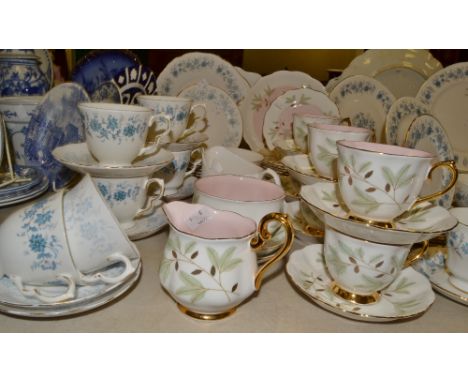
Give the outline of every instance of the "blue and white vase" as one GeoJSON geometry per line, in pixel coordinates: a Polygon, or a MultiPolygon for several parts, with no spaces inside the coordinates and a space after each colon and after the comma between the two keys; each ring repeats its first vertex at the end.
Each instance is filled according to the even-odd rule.
{"type": "Polygon", "coordinates": [[[0,53],[0,96],[42,95],[49,91],[50,85],[44,74],[40,69],[39,64],[39,57],[32,54],[0,53]]]}

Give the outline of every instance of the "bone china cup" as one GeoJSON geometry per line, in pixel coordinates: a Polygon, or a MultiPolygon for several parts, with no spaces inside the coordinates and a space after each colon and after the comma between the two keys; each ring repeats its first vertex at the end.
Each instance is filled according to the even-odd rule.
{"type": "Polygon", "coordinates": [[[450,274],[449,281],[453,286],[467,294],[468,292],[468,208],[460,207],[450,209],[449,211],[451,215],[458,219],[459,223],[455,228],[448,233],[447,241],[448,255],[446,265],[450,274]]]}
{"type": "Polygon", "coordinates": [[[319,124],[309,126],[308,130],[309,134],[308,137],[309,158],[319,175],[330,180],[337,180],[337,170],[336,170],[338,154],[336,144],[337,140],[360,141],[369,141],[373,133],[368,129],[349,126],[319,124]]]}
{"type": "Polygon", "coordinates": [[[268,269],[282,258],[290,249],[294,235],[293,229],[287,215],[277,213],[267,214],[260,222],[258,229],[255,221],[232,212],[216,210],[204,205],[179,202],[164,204],[163,209],[169,219],[170,229],[159,273],[161,283],[177,303],[181,311],[197,319],[213,320],[225,317],[233,313],[238,305],[260,288],[263,276],[268,269]],[[285,227],[286,234],[281,245],[266,263],[258,268],[256,252],[271,237],[267,227],[272,221],[285,227]]]}
{"type": "Polygon", "coordinates": [[[338,125],[340,121],[339,117],[335,117],[323,115],[294,115],[293,124],[293,138],[294,142],[300,149],[304,153],[308,153],[308,145],[309,127],[314,126],[318,124],[331,124],[338,125]]]}
{"type": "Polygon", "coordinates": [[[285,196],[283,189],[279,186],[273,183],[267,181],[254,178],[231,175],[219,175],[206,177],[197,180],[194,184],[194,194],[193,199],[194,203],[204,204],[216,209],[232,211],[252,219],[258,224],[265,215],[272,212],[281,212],[283,209],[283,203],[285,196]]]}
{"type": "Polygon", "coordinates": [[[103,165],[117,166],[120,165],[129,165],[137,157],[141,155],[148,155],[156,152],[159,148],[159,139],[157,142],[145,147],[148,131],[154,120],[151,109],[139,106],[131,105],[100,103],[80,103],[78,107],[83,116],[84,120],[86,135],[86,140],[89,150],[96,159],[103,165]]]}
{"type": "Polygon", "coordinates": [[[146,177],[118,178],[99,178],[93,177],[93,180],[104,199],[111,208],[114,214],[124,229],[128,229],[135,225],[134,219],[148,214],[153,211],[155,204],[164,194],[164,183],[163,179],[153,178],[146,177]],[[148,195],[149,188],[153,184],[157,184],[159,192],[156,194],[148,195]]]}
{"type": "Polygon", "coordinates": [[[187,129],[190,115],[198,108],[203,109],[203,118],[205,117],[206,111],[204,104],[198,104],[192,105],[193,100],[189,98],[164,96],[144,95],[139,95],[137,98],[137,102],[141,105],[149,108],[153,110],[153,114],[156,118],[157,125],[165,123],[168,119],[170,127],[168,131],[169,137],[168,142],[175,142],[180,138],[196,132],[205,127],[205,125],[194,123],[190,129],[187,129]]]}
{"type": "Polygon", "coordinates": [[[325,231],[324,246],[324,257],[327,268],[334,281],[332,289],[339,296],[357,303],[370,303],[378,301],[380,292],[393,282],[403,268],[408,266],[420,258],[424,253],[428,242],[424,242],[422,249],[416,250],[409,255],[412,244],[404,245],[392,245],[375,243],[349,236],[327,227],[325,231]]]}
{"type": "Polygon", "coordinates": [[[453,161],[438,162],[433,164],[434,156],[428,152],[396,146],[376,143],[344,141],[337,141],[338,155],[338,176],[340,191],[344,202],[349,209],[351,216],[368,221],[392,223],[394,219],[410,209],[417,204],[439,197],[448,191],[455,185],[458,175],[455,165],[453,161]],[[418,196],[426,177],[430,179],[432,171],[445,166],[450,170],[452,177],[450,184],[440,191],[420,197],[418,196]]]}

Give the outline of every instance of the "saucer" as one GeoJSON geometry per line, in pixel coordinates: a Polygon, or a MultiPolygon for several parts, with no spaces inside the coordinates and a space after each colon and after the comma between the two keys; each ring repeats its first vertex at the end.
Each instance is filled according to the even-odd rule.
{"type": "Polygon", "coordinates": [[[42,181],[44,177],[44,174],[39,167],[18,166],[15,170],[15,176],[22,178],[27,178],[30,180],[12,183],[0,188],[0,199],[6,196],[7,197],[12,194],[28,190],[32,188],[42,181]]]}
{"type": "Polygon", "coordinates": [[[98,161],[94,159],[92,155],[89,151],[86,142],[73,144],[57,147],[52,153],[55,159],[69,168],[83,174],[89,174],[94,177],[101,177],[124,178],[148,176],[160,169],[170,164],[173,159],[173,154],[162,148],[155,154],[141,160],[135,161],[132,165],[116,166],[107,166],[101,165],[98,161]]]}
{"type": "Polygon", "coordinates": [[[125,230],[130,240],[139,240],[150,236],[156,233],[162,229],[166,226],[168,222],[166,216],[163,211],[161,207],[157,207],[151,215],[145,216],[141,218],[135,219],[135,225],[125,230]]]}
{"type": "Polygon", "coordinates": [[[416,270],[428,277],[434,290],[448,298],[461,304],[468,306],[468,294],[453,286],[449,281],[449,273],[445,266],[445,254],[441,251],[438,252],[429,257],[425,257],[414,265],[413,266],[416,270]]]}
{"type": "Polygon", "coordinates": [[[381,243],[400,245],[405,244],[411,244],[433,238],[454,228],[458,222],[445,208],[428,203],[424,203],[408,212],[394,222],[395,228],[388,228],[361,221],[350,219],[348,210],[339,197],[339,189],[337,184],[328,182],[318,182],[312,185],[303,186],[300,193],[301,197],[318,217],[327,224],[343,233],[363,239],[381,243]]]}
{"type": "Polygon", "coordinates": [[[311,240],[315,242],[317,237],[323,237],[324,233],[324,227],[322,222],[317,218],[303,201],[284,202],[284,212],[288,214],[291,219],[295,232],[297,238],[305,242],[311,241],[311,240]]]}
{"type": "MultiPolygon", "coordinates": [[[[114,284],[107,284],[101,283],[93,285],[77,286],[76,291],[76,298],[68,301],[48,304],[40,301],[33,297],[26,297],[21,294],[11,280],[6,277],[0,278],[0,312],[18,316],[42,318],[67,316],[85,312],[91,310],[108,303],[120,296],[133,286],[137,281],[141,273],[141,260],[138,258],[132,260],[132,265],[136,267],[135,272],[131,274],[125,279],[118,283],[114,284]]],[[[102,273],[104,273],[109,276],[114,276],[119,274],[122,270],[122,264],[115,264],[102,273]]],[[[52,294],[62,293],[65,287],[57,286],[41,287],[41,290],[47,293],[46,288],[52,294]]]]}
{"type": "Polygon", "coordinates": [[[197,179],[197,178],[193,176],[188,176],[184,181],[182,185],[177,191],[177,192],[167,195],[164,196],[165,201],[169,202],[172,201],[181,200],[186,199],[192,196],[194,192],[194,184],[197,179]]]}
{"type": "Polygon", "coordinates": [[[285,156],[281,161],[284,165],[292,178],[305,185],[310,185],[320,181],[337,182],[326,178],[318,174],[313,166],[310,162],[309,158],[307,154],[298,154],[294,155],[285,156]]]}
{"type": "Polygon", "coordinates": [[[8,206],[20,203],[26,201],[30,200],[46,192],[49,186],[49,181],[47,177],[43,176],[41,182],[27,189],[5,195],[0,195],[0,207],[8,206]]]}
{"type": "Polygon", "coordinates": [[[410,267],[404,269],[394,281],[394,282],[382,291],[380,300],[373,304],[355,304],[342,299],[334,294],[330,287],[332,280],[326,269],[322,253],[324,245],[318,244],[313,244],[291,253],[286,267],[286,271],[290,279],[296,288],[318,305],[331,312],[354,320],[374,322],[385,322],[401,320],[415,317],[424,313],[434,302],[435,297],[428,279],[410,267]]]}

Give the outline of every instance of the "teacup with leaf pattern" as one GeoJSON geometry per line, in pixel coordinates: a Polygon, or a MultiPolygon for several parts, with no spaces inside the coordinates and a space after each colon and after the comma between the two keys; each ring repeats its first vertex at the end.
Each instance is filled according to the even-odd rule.
{"type": "Polygon", "coordinates": [[[103,178],[93,177],[93,181],[101,194],[124,229],[132,228],[136,223],[135,219],[145,216],[153,212],[156,202],[161,199],[164,194],[165,188],[164,180],[154,177],[142,176],[144,177],[120,178],[103,178]],[[154,193],[150,187],[155,183],[158,187],[158,192],[154,193]]]}
{"type": "MultiPolygon", "coordinates": [[[[80,103],[78,107],[84,119],[86,135],[86,142],[91,153],[102,165],[115,166],[128,165],[139,156],[150,155],[158,151],[160,147],[160,142],[158,138],[155,142],[145,147],[150,125],[151,127],[155,118],[151,109],[140,106],[105,103],[89,103],[80,103]]],[[[170,127],[167,123],[166,130],[170,127]]]]}
{"type": "Polygon", "coordinates": [[[395,219],[418,204],[439,197],[450,190],[456,183],[458,175],[455,163],[451,161],[436,162],[433,154],[419,150],[384,144],[365,142],[358,142],[341,140],[337,142],[338,154],[338,176],[340,191],[343,200],[350,212],[350,216],[365,221],[392,225],[395,219]],[[451,182],[443,189],[428,195],[419,196],[423,184],[426,178],[430,179],[433,171],[442,167],[448,168],[452,177],[451,182]]]}
{"type": "Polygon", "coordinates": [[[337,117],[329,116],[320,114],[316,115],[305,115],[295,114],[293,120],[292,133],[294,142],[299,149],[304,153],[307,153],[309,150],[308,146],[309,126],[315,126],[318,124],[333,124],[338,125],[341,120],[337,117]]]}
{"type": "Polygon", "coordinates": [[[327,226],[325,231],[324,246],[324,259],[329,273],[334,281],[332,289],[336,294],[345,299],[357,303],[373,303],[379,300],[379,292],[383,290],[395,280],[402,269],[412,264],[422,257],[428,245],[427,241],[423,243],[422,247],[410,252],[412,244],[396,245],[377,243],[349,236],[327,226]]]}
{"type": "Polygon", "coordinates": [[[274,213],[268,214],[262,218],[258,227],[254,220],[229,211],[217,210],[204,205],[179,202],[172,202],[164,205],[163,209],[169,220],[170,228],[159,273],[161,283],[178,305],[181,311],[197,319],[213,320],[225,317],[233,313],[238,305],[260,288],[264,274],[288,252],[295,234],[287,214],[274,213]],[[256,250],[262,247],[271,237],[268,227],[272,221],[282,225],[287,233],[284,237],[282,244],[262,266],[257,265],[256,250]]]}
{"type": "Polygon", "coordinates": [[[450,275],[448,279],[451,284],[456,288],[468,294],[468,208],[464,207],[457,207],[449,210],[450,214],[458,219],[458,225],[448,233],[447,238],[448,255],[446,261],[446,266],[450,275]]]}
{"type": "Polygon", "coordinates": [[[372,138],[373,134],[371,130],[363,128],[348,126],[325,124],[316,124],[308,127],[308,151],[309,159],[320,176],[329,180],[337,180],[337,160],[338,156],[336,143],[338,140],[359,141],[368,141],[372,138]]]}

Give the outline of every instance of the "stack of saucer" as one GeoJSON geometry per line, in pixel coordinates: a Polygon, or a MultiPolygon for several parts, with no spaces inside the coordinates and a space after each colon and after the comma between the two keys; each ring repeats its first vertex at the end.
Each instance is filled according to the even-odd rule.
{"type": "Polygon", "coordinates": [[[63,190],[19,209],[10,214],[0,227],[0,238],[3,248],[0,254],[0,311],[22,316],[39,317],[51,317],[68,315],[89,310],[106,303],[130,288],[138,279],[141,268],[140,255],[135,245],[130,241],[113,214],[104,201],[91,178],[86,176],[72,189],[68,191],[63,190]]]}
{"type": "Polygon", "coordinates": [[[56,148],[53,152],[55,159],[67,167],[84,174],[90,174],[101,194],[131,239],[147,237],[164,227],[167,223],[158,203],[164,192],[164,181],[153,176],[155,172],[170,164],[174,155],[161,147],[159,141],[145,147],[148,130],[154,119],[151,110],[140,106],[99,103],[82,103],[78,106],[85,120],[86,143],[71,144],[56,148]],[[152,185],[158,185],[159,192],[152,193],[152,185]]]}
{"type": "Polygon", "coordinates": [[[3,175],[0,185],[5,182],[5,186],[0,187],[0,207],[8,206],[26,201],[34,198],[44,193],[48,189],[49,183],[48,179],[40,168],[27,166],[17,166],[15,170],[15,176],[21,181],[16,181],[10,184],[10,177],[6,175],[3,175]]]}
{"type": "Polygon", "coordinates": [[[320,305],[338,314],[361,320],[387,321],[416,316],[428,309],[434,300],[434,295],[427,279],[408,266],[423,255],[429,239],[452,230],[459,222],[445,208],[427,202],[451,190],[456,181],[457,171],[452,162],[441,162],[433,164],[433,155],[423,151],[367,142],[339,140],[337,144],[338,156],[337,165],[338,183],[320,182],[301,187],[301,198],[325,224],[325,244],[307,247],[292,254],[287,269],[289,276],[297,287],[320,305]],[[452,181],[445,189],[430,195],[418,197],[424,181],[436,167],[447,167],[452,175],[452,181]],[[411,251],[411,246],[424,241],[423,250],[411,251]]]}

